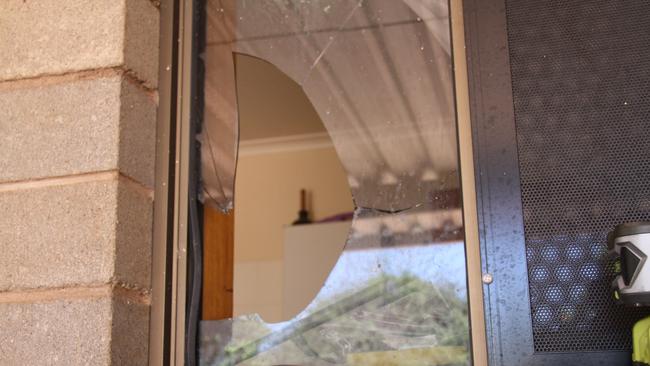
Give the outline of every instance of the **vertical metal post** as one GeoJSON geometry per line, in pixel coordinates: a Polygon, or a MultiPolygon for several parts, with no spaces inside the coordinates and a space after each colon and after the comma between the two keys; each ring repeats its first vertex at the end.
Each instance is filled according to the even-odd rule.
{"type": "Polygon", "coordinates": [[[468,285],[472,356],[474,366],[483,366],[488,364],[483,292],[481,259],[479,241],[479,235],[474,166],[474,159],[469,104],[468,78],[465,45],[465,38],[462,0],[450,0],[450,14],[456,100],[456,105],[459,151],[459,157],[463,203],[463,216],[465,232],[466,262],[468,285]]]}
{"type": "Polygon", "coordinates": [[[150,314],[149,343],[149,365],[169,365],[170,358],[171,283],[173,276],[171,269],[172,260],[171,253],[174,232],[173,217],[174,210],[173,201],[175,195],[176,169],[174,164],[176,140],[177,89],[178,27],[178,0],[162,0],[160,6],[160,26],[158,95],[159,101],[157,116],[154,208],[152,262],[151,275],[152,299],[150,314]]]}
{"type": "Polygon", "coordinates": [[[189,153],[191,144],[190,127],[192,43],[193,0],[162,0],[160,10],[161,21],[158,124],[157,129],[156,170],[152,270],[152,304],[150,316],[150,332],[149,365],[184,365],[185,316],[187,271],[189,153]]]}

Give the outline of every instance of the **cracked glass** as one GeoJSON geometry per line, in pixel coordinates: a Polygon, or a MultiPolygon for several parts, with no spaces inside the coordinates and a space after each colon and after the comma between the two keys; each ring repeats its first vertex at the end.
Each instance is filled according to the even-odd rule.
{"type": "Polygon", "coordinates": [[[469,321],[458,162],[448,4],[439,0],[207,0],[205,7],[206,27],[205,48],[200,56],[204,65],[204,106],[201,146],[203,200],[224,210],[232,209],[238,145],[238,118],[234,55],[238,53],[259,58],[274,65],[301,86],[328,131],[346,173],[356,209],[345,248],[321,289],[312,302],[293,319],[280,323],[267,323],[255,314],[217,321],[200,322],[200,362],[206,365],[466,365],[470,364],[469,321]]]}

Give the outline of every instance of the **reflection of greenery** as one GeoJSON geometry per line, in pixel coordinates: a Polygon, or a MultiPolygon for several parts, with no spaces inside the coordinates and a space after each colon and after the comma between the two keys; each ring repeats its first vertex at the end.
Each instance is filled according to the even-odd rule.
{"type": "Polygon", "coordinates": [[[400,277],[386,276],[381,279],[386,283],[403,283],[408,285],[409,291],[398,298],[392,297],[389,291],[383,293],[375,299],[322,325],[297,336],[294,340],[306,354],[337,364],[344,363],[348,353],[374,352],[403,349],[446,346],[468,346],[468,316],[466,303],[458,297],[450,285],[437,287],[411,276],[405,275],[400,277]]]}
{"type": "MultiPolygon", "coordinates": [[[[262,335],[267,332],[254,332],[260,337],[249,343],[236,342],[229,344],[221,355],[210,363],[218,365],[236,365],[248,360],[247,364],[267,364],[282,363],[283,358],[295,359],[297,354],[315,364],[346,364],[353,355],[371,355],[375,357],[395,357],[395,351],[402,350],[404,357],[407,353],[433,355],[437,360],[434,365],[466,365],[469,340],[467,303],[460,298],[449,284],[433,285],[410,275],[396,276],[383,275],[369,283],[363,290],[342,294],[302,319],[296,320],[289,326],[277,332],[262,335]],[[440,351],[449,353],[441,356],[440,351]]],[[[248,329],[256,328],[254,324],[249,324],[248,329]]]]}

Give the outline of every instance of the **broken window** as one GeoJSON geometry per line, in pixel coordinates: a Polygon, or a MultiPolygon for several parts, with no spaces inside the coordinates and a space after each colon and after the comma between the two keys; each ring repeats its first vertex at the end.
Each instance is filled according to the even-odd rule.
{"type": "Polygon", "coordinates": [[[291,319],[309,304],[322,286],[341,253],[346,241],[354,208],[346,175],[329,136],[317,113],[299,85],[271,64],[257,58],[236,53],[235,57],[240,136],[235,185],[234,212],[228,225],[217,229],[220,214],[208,206],[207,211],[218,218],[204,220],[205,229],[232,231],[233,235],[228,242],[219,242],[219,236],[210,234],[203,241],[204,264],[203,320],[212,320],[254,313],[259,314],[266,322],[278,322],[291,319]],[[232,310],[228,313],[220,311],[209,312],[210,308],[218,305],[220,295],[213,286],[232,276],[232,282],[224,285],[234,291],[224,297],[232,297],[232,310]],[[230,273],[226,273],[218,264],[223,263],[215,252],[233,253],[230,273]]]}
{"type": "Polygon", "coordinates": [[[387,365],[400,363],[454,365],[469,365],[469,327],[460,185],[459,181],[448,4],[439,0],[207,0],[205,6],[206,28],[205,47],[200,56],[204,65],[204,107],[201,141],[202,200],[225,211],[238,207],[233,197],[239,138],[235,53],[255,57],[272,64],[299,84],[325,126],[346,172],[355,207],[353,221],[344,250],[315,298],[292,319],[278,323],[269,323],[254,313],[225,320],[200,322],[200,361],[209,365],[268,365],[291,364],[328,365],[387,365]]]}

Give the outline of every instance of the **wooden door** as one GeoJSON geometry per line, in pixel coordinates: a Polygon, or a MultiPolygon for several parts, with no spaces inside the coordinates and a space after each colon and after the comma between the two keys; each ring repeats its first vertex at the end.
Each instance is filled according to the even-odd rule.
{"type": "Polygon", "coordinates": [[[227,214],[206,205],[204,212],[203,263],[202,312],[202,320],[216,320],[229,318],[233,316],[233,294],[234,252],[234,214],[232,210],[227,214]]]}

